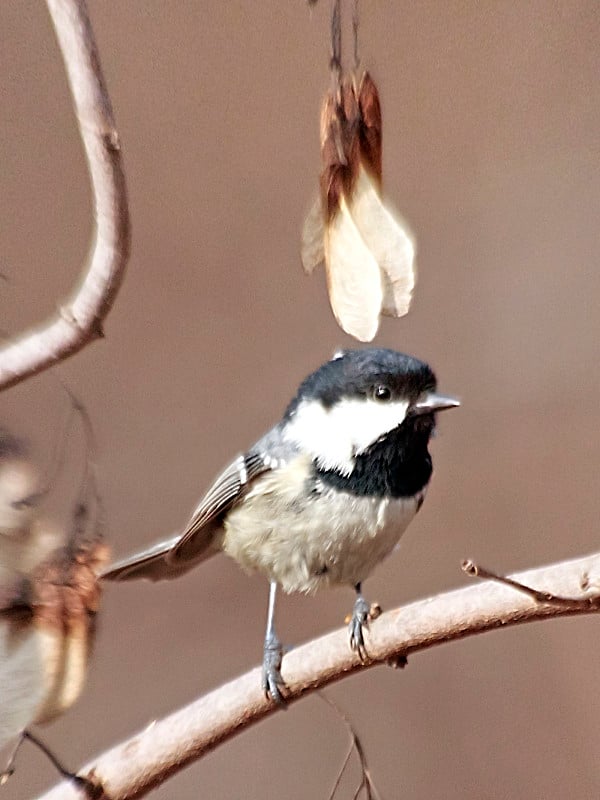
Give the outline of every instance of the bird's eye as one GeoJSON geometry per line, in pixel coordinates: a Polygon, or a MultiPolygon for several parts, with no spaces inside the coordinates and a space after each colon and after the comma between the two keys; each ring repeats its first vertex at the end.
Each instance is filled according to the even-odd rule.
{"type": "Polygon", "coordinates": [[[374,389],[374,398],[381,402],[386,402],[390,400],[392,395],[391,391],[389,387],[385,385],[377,385],[374,389]]]}

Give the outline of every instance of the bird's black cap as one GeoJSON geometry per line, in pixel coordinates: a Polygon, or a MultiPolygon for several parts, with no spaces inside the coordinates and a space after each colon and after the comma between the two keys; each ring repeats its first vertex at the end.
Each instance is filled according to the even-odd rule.
{"type": "Polygon", "coordinates": [[[375,388],[382,385],[390,389],[393,396],[414,403],[424,392],[436,390],[436,377],[429,365],[419,359],[390,349],[378,348],[365,348],[367,349],[342,351],[311,374],[302,382],[295,397],[287,408],[285,416],[289,417],[302,400],[319,400],[327,409],[343,398],[358,398],[370,396],[375,388]]]}

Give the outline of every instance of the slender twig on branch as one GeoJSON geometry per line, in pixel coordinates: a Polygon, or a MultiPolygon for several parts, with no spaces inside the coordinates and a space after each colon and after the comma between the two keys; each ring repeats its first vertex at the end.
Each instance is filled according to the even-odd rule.
{"type": "MultiPolygon", "coordinates": [[[[367,641],[369,661],[363,666],[349,648],[346,629],[338,630],[291,651],[284,658],[282,673],[289,690],[289,702],[361,669],[383,663],[399,664],[400,657],[449,641],[510,625],[560,616],[591,613],[600,610],[600,603],[565,605],[539,603],[521,591],[490,581],[413,603],[381,615],[371,626],[367,641]]],[[[92,771],[101,782],[111,800],[132,800],[143,796],[167,778],[253,723],[279,710],[262,694],[260,670],[256,669],[206,695],[103,754],[79,772],[84,775],[92,771]]],[[[582,597],[581,583],[584,576],[600,574],[600,553],[587,557],[525,572],[511,577],[559,597],[582,597]]],[[[63,781],[39,800],[75,800],[81,798],[76,788],[63,781]]]]}
{"type": "Polygon", "coordinates": [[[317,692],[321,698],[336,714],[346,727],[351,739],[350,748],[342,764],[328,800],[333,800],[336,794],[353,752],[357,754],[361,772],[360,783],[354,794],[354,798],[358,798],[364,788],[367,800],[381,800],[381,796],[373,782],[362,742],[349,717],[334,701],[322,692],[317,692]]]}
{"type": "MultiPolygon", "coordinates": [[[[512,578],[501,575],[468,559],[461,564],[464,572],[469,576],[497,582],[525,593],[538,603],[556,605],[572,609],[580,606],[585,610],[600,610],[600,596],[594,593],[576,597],[564,597],[551,592],[528,586],[512,578]]],[[[595,588],[590,581],[589,575],[585,573],[581,577],[580,589],[595,588]]]]}
{"type": "Polygon", "coordinates": [[[130,248],[130,225],[125,181],[119,139],[90,21],[84,0],[46,0],[54,26],[68,76],[78,122],[90,173],[96,224],[91,253],[79,284],[73,294],[47,322],[19,336],[0,349],[0,390],[14,385],[27,377],[38,373],[82,349],[86,344],[103,335],[102,324],[112,305],[123,279],[130,248]]]}

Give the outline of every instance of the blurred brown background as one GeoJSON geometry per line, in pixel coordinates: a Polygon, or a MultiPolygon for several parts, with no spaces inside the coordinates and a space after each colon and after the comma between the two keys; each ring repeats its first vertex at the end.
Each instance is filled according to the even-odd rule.
{"type": "MultiPolygon", "coordinates": [[[[433,450],[437,471],[427,502],[396,553],[366,585],[368,595],[387,608],[467,582],[458,565],[466,555],[506,572],[598,550],[599,474],[600,231],[600,7],[596,1],[376,0],[363,3],[361,50],[380,85],[384,107],[384,174],[388,193],[417,233],[420,274],[414,307],[407,319],[383,322],[377,343],[409,351],[432,362],[443,390],[461,396],[464,408],[442,418],[433,450]]],[[[299,230],[318,178],[318,106],[327,81],[328,1],[310,13],[302,0],[137,2],[92,1],[91,10],[123,143],[133,216],[134,252],[124,286],[106,326],[108,336],[59,368],[91,410],[100,445],[103,490],[115,552],[120,555],[179,528],[217,470],[276,421],[300,379],[340,345],[352,345],[332,321],[322,275],[306,278],[299,267],[299,230]]],[[[600,643],[597,618],[540,623],[483,636],[414,656],[403,673],[381,668],[345,681],[330,690],[361,732],[374,774],[384,798],[587,798],[599,795],[600,643]]],[[[266,581],[247,577],[221,556],[174,584],[108,586],[96,656],[83,699],[43,734],[72,766],[260,661],[267,595],[266,581]]],[[[88,180],[59,55],[43,3],[5,0],[0,5],[0,273],[0,328],[12,332],[51,313],[76,280],[91,235],[88,180]]],[[[346,732],[319,700],[311,698],[251,729],[166,784],[156,798],[326,798],[346,748],[346,732]]],[[[32,439],[42,460],[57,436],[67,400],[48,374],[1,395],[1,419],[32,439]]],[[[340,625],[352,598],[343,590],[311,598],[289,597],[279,604],[279,634],[291,644],[340,625]]],[[[8,798],[28,798],[56,780],[47,762],[29,748],[21,754],[19,774],[0,793],[8,798]]]]}

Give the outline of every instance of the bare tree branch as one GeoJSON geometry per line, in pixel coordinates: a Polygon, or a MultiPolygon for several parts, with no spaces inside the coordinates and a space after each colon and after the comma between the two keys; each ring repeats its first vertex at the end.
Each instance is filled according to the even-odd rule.
{"type": "MultiPolygon", "coordinates": [[[[291,701],[359,670],[378,664],[399,664],[404,656],[436,645],[509,625],[569,615],[591,613],[600,609],[600,598],[582,604],[576,599],[574,605],[539,603],[525,593],[493,581],[441,594],[385,613],[372,624],[367,641],[369,662],[362,666],[348,647],[348,635],[345,629],[335,631],[290,652],[284,657],[283,674],[291,701]]],[[[82,776],[91,771],[102,783],[111,800],[130,800],[141,797],[164,780],[253,723],[279,710],[262,694],[259,668],[211,692],[103,754],[81,771],[82,776]]],[[[591,556],[528,571],[511,577],[521,582],[557,596],[582,598],[581,585],[594,586],[600,571],[600,552],[591,556]]],[[[38,800],[75,800],[81,797],[76,788],[63,781],[38,800]]]]}
{"type": "Polygon", "coordinates": [[[102,336],[102,323],[110,310],[123,279],[130,248],[130,225],[125,180],[118,136],[89,17],[84,0],[46,0],[68,75],[80,132],[88,163],[92,187],[96,225],[91,254],[79,284],[72,295],[53,317],[39,327],[26,332],[0,349],[0,390],[14,385],[27,377],[38,373],[77,352],[93,340],[102,336]]]}

